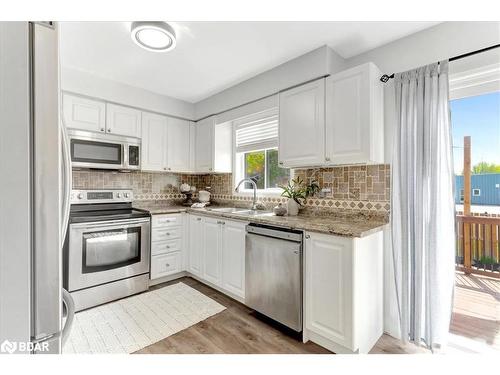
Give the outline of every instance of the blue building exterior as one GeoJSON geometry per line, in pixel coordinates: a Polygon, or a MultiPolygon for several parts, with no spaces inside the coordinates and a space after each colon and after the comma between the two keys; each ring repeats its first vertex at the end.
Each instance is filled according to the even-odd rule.
{"type": "MultiPolygon", "coordinates": [[[[480,174],[471,176],[471,205],[500,205],[500,173],[495,174],[480,174]]],[[[456,175],[455,178],[455,204],[463,204],[464,177],[456,175]]]]}

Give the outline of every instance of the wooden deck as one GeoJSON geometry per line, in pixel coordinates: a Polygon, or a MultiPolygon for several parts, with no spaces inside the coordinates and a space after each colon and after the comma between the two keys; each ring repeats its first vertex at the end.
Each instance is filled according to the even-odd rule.
{"type": "Polygon", "coordinates": [[[474,348],[481,349],[481,345],[500,351],[500,280],[457,272],[456,279],[454,302],[454,307],[450,331],[454,335],[465,338],[464,343],[469,339],[474,341],[479,344],[470,350],[475,351],[474,348]]]}
{"type": "MultiPolygon", "coordinates": [[[[153,287],[157,288],[181,281],[194,288],[225,306],[226,310],[195,325],[164,339],[141,350],[137,353],[186,354],[219,353],[296,354],[311,354],[330,353],[325,349],[311,342],[304,344],[279,330],[271,324],[255,316],[252,310],[211,288],[191,278],[184,278],[153,287]]],[[[457,271],[454,309],[450,331],[452,335],[448,352],[453,353],[490,353],[500,349],[500,280],[464,274],[457,271]]],[[[381,354],[399,354],[430,353],[427,349],[417,347],[413,344],[403,345],[399,340],[384,334],[370,353],[381,354]]]]}

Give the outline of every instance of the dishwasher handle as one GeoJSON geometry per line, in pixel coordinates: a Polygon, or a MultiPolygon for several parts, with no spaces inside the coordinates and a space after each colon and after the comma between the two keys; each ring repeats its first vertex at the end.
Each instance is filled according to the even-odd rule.
{"type": "Polygon", "coordinates": [[[246,226],[247,234],[251,234],[263,236],[296,242],[301,243],[303,238],[303,232],[301,231],[285,228],[274,227],[265,225],[260,225],[251,223],[246,226]]]}

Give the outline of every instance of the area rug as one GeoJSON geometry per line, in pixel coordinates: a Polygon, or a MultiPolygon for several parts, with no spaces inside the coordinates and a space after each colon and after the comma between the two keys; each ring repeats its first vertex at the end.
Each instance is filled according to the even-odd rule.
{"type": "Polygon", "coordinates": [[[175,284],[133,296],[77,313],[75,317],[70,335],[63,348],[63,354],[76,353],[88,354],[101,353],[131,353],[150,345],[223,311],[225,307],[194,289],[180,282],[175,284]]]}

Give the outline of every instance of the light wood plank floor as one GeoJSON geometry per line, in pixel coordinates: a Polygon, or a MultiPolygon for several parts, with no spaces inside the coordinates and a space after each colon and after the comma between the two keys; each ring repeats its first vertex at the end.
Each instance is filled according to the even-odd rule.
{"type": "MultiPolygon", "coordinates": [[[[226,310],[199,323],[147,347],[136,353],[181,354],[225,353],[242,354],[249,353],[262,354],[331,354],[329,351],[311,342],[305,344],[283,331],[270,322],[255,314],[252,310],[217,291],[191,278],[187,277],[153,287],[158,288],[181,281],[225,306],[226,310]]],[[[450,332],[458,336],[487,343],[493,347],[499,347],[499,301],[500,281],[457,274],[454,312],[450,332]]],[[[411,344],[404,345],[398,340],[387,335],[383,335],[371,352],[379,354],[392,353],[406,354],[421,353],[429,353],[429,351],[411,344]]]]}

